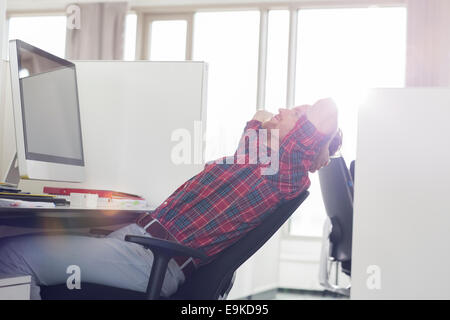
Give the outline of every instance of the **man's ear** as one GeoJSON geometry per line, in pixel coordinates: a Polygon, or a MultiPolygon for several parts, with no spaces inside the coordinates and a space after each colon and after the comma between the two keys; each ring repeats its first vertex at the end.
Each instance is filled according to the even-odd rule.
{"type": "Polygon", "coordinates": [[[334,156],[340,149],[342,145],[343,139],[343,135],[341,129],[338,129],[336,133],[333,136],[331,140],[328,145],[329,156],[334,156]]]}

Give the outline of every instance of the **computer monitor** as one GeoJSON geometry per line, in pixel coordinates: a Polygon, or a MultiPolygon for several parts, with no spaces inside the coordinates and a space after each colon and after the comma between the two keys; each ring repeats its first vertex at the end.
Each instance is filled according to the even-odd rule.
{"type": "Polygon", "coordinates": [[[19,40],[11,40],[9,44],[11,83],[15,128],[17,155],[20,177],[24,179],[32,179],[75,182],[80,182],[84,180],[84,159],[76,72],[75,65],[67,60],[60,58],[31,45],[19,40]]]}

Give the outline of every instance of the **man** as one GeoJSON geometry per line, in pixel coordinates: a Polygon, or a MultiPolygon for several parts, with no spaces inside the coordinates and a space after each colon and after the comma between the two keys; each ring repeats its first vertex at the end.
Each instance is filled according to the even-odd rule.
{"type": "MultiPolygon", "coordinates": [[[[152,253],[139,245],[123,241],[126,234],[144,235],[173,240],[201,250],[211,259],[255,227],[282,202],[294,198],[309,187],[308,171],[313,172],[328,164],[329,158],[340,146],[340,137],[337,133],[337,109],[332,99],[318,101],[314,106],[302,106],[291,109],[281,109],[276,116],[261,110],[247,124],[235,158],[242,153],[246,161],[230,163],[226,158],[206,165],[204,170],[179,187],[171,196],[152,213],[141,216],[136,222],[118,230],[103,238],[73,235],[31,235],[12,237],[2,240],[0,244],[0,274],[18,275],[23,274],[32,275],[32,298],[39,299],[39,285],[49,285],[65,283],[72,265],[81,271],[81,283],[88,282],[145,292],[153,259],[152,253]],[[260,131],[267,129],[272,138],[263,143],[259,140],[257,148],[268,147],[269,152],[278,156],[279,164],[278,170],[269,174],[262,173],[267,163],[249,162],[250,141],[247,149],[246,138],[251,131],[260,131]],[[273,141],[272,136],[278,136],[278,141],[273,141]]],[[[177,258],[170,261],[162,289],[162,295],[170,296],[201,261],[194,261],[190,258],[177,258]]]]}

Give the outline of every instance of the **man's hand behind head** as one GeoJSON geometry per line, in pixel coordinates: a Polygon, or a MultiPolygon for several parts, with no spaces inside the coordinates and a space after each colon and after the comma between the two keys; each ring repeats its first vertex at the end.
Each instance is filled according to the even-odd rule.
{"type": "Polygon", "coordinates": [[[271,113],[267,111],[263,110],[260,110],[256,112],[252,120],[256,120],[262,122],[262,123],[271,119],[274,115],[271,113]]]}
{"type": "Polygon", "coordinates": [[[338,127],[338,112],[337,107],[335,103],[332,99],[328,98],[317,101],[312,107],[311,107],[306,110],[306,113],[309,121],[315,126],[317,130],[326,135],[329,135],[335,133],[338,127]]]}
{"type": "Polygon", "coordinates": [[[336,155],[340,148],[342,143],[342,133],[340,129],[336,131],[333,137],[326,142],[326,143],[317,154],[308,170],[313,173],[328,165],[330,161],[330,157],[336,155]]]}

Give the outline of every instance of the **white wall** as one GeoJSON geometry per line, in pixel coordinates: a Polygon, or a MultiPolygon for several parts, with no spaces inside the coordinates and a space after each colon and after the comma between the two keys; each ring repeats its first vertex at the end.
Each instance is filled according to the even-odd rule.
{"type": "Polygon", "coordinates": [[[237,274],[235,282],[228,298],[233,299],[243,298],[266,291],[278,288],[283,288],[316,291],[323,291],[323,287],[319,283],[319,272],[321,244],[321,238],[309,238],[291,237],[281,234],[286,230],[280,230],[250,259],[239,268],[237,274]]]}
{"type": "Polygon", "coordinates": [[[0,69],[3,69],[3,73],[1,81],[3,81],[2,96],[0,96],[0,101],[2,118],[0,120],[0,145],[1,149],[0,158],[0,180],[2,180],[6,173],[16,152],[15,142],[14,123],[11,95],[9,67],[9,63],[2,60],[0,69]]]}
{"type": "MultiPolygon", "coordinates": [[[[5,115],[5,85],[6,69],[5,71],[6,64],[2,60],[6,59],[6,46],[7,42],[6,29],[6,0],[0,0],[0,150],[3,150],[3,142],[4,136],[3,132],[5,115]]],[[[3,165],[3,158],[0,154],[0,182],[2,178],[1,174],[3,165]]]]}
{"type": "Polygon", "coordinates": [[[6,0],[0,0],[0,58],[5,59],[6,57],[6,47],[5,45],[7,40],[6,27],[6,0]]]}
{"type": "Polygon", "coordinates": [[[279,287],[284,288],[310,290],[323,290],[319,283],[319,267],[321,247],[321,238],[301,238],[289,237],[281,240],[279,276],[279,287]]]}
{"type": "Polygon", "coordinates": [[[227,299],[235,299],[244,298],[251,295],[278,288],[279,286],[279,261],[280,253],[281,231],[279,231],[257,252],[238,269],[235,281],[232,289],[227,299]]]}

